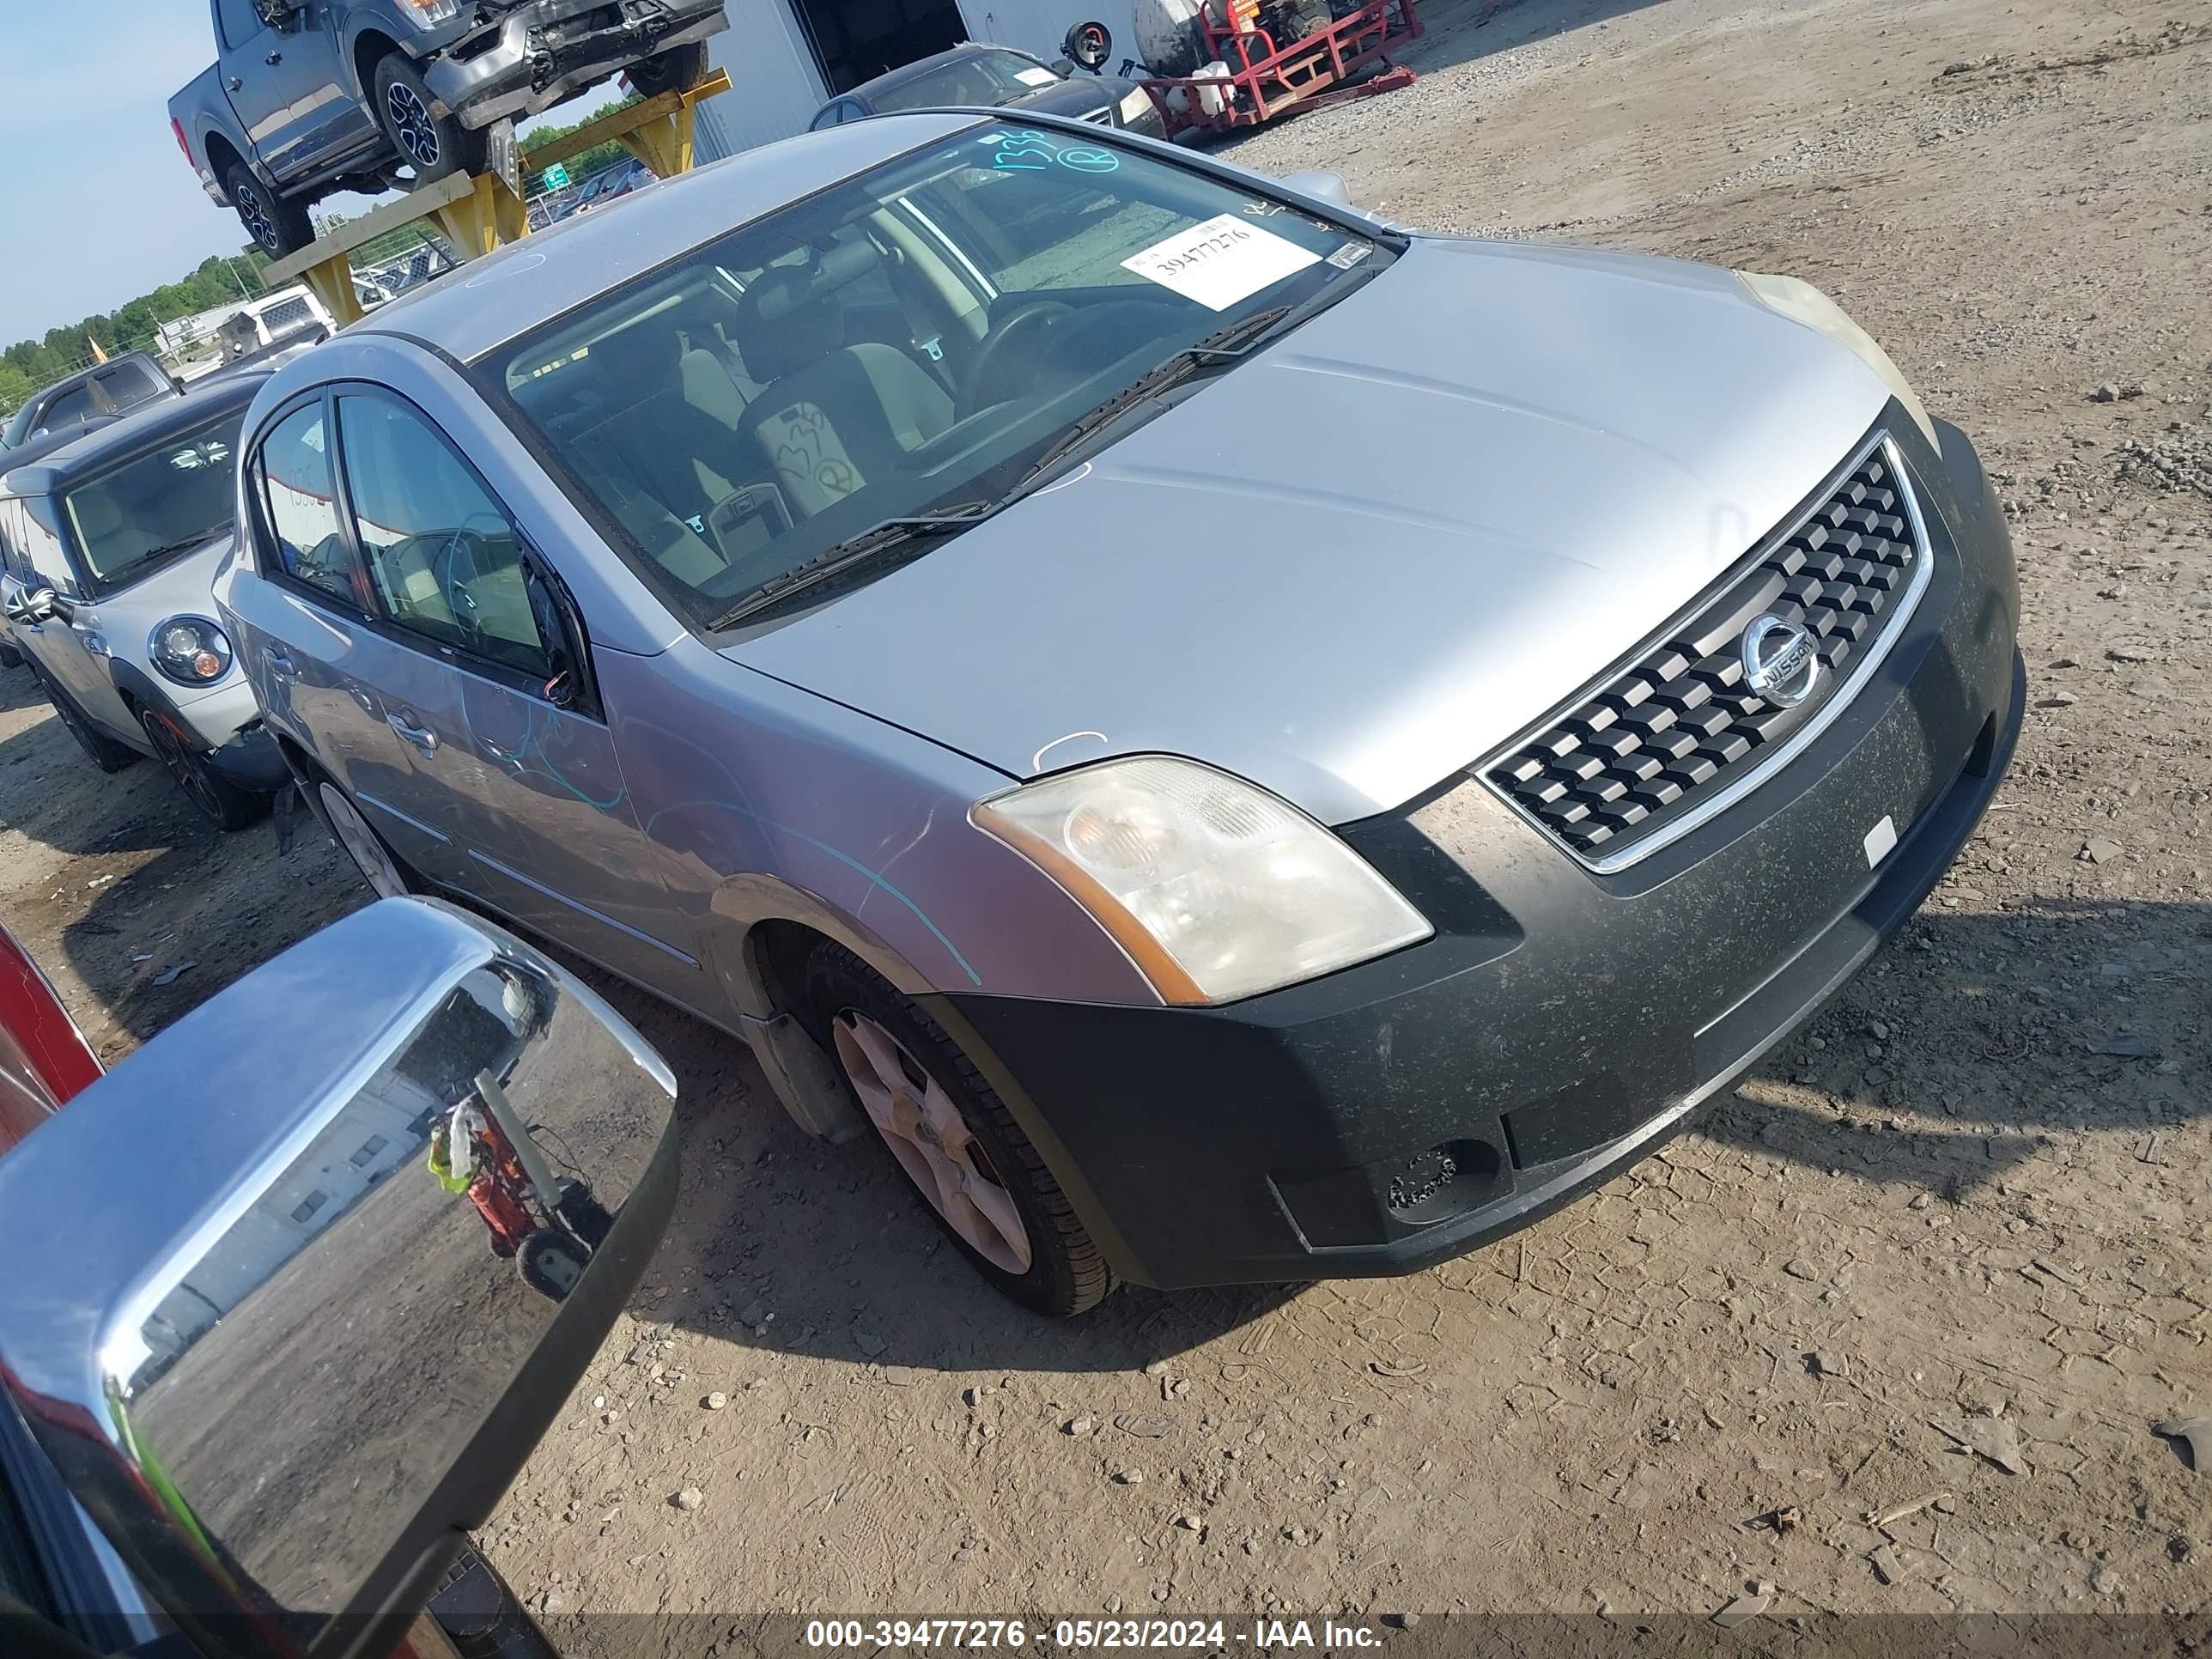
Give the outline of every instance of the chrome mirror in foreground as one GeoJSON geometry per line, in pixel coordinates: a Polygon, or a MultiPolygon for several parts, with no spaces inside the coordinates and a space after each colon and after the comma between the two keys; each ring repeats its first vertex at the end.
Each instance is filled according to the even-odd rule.
{"type": "Polygon", "coordinates": [[[1341,175],[1328,170],[1300,170],[1283,176],[1281,181],[1287,188],[1348,210],[1353,206],[1346,185],[1341,175]]]}
{"type": "Polygon", "coordinates": [[[205,1654],[382,1655],[403,1633],[472,1526],[482,1524],[584,1370],[659,1241],[676,1188],[672,1074],[628,1024],[566,971],[501,931],[434,902],[393,898],[352,915],[258,969],[158,1036],[0,1159],[0,1380],[63,1479],[140,1580],[205,1654]]]}

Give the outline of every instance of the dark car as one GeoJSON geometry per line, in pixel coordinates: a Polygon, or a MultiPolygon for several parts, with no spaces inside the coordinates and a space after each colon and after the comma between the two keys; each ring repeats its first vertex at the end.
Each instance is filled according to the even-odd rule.
{"type": "Polygon", "coordinates": [[[131,352],[77,372],[32,395],[0,428],[0,450],[18,450],[45,436],[98,426],[140,404],[180,396],[179,385],[156,359],[145,352],[131,352]]]}
{"type": "Polygon", "coordinates": [[[1074,72],[1010,47],[971,42],[900,67],[850,89],[824,105],[810,125],[814,131],[879,114],[939,107],[998,107],[1013,111],[1028,110],[1119,127],[1154,137],[1164,137],[1164,118],[1151,96],[1133,79],[1074,72]]]}

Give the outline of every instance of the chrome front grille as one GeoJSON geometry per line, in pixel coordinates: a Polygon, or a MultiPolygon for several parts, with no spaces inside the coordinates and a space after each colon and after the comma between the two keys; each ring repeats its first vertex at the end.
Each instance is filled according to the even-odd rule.
{"type": "Polygon", "coordinates": [[[1877,662],[1923,590],[1929,568],[1924,526],[1893,444],[1878,434],[1808,511],[1765,542],[1655,641],[1479,769],[1486,782],[1584,861],[1604,872],[1626,867],[1734,801],[1838,714],[1877,662]],[[1786,702],[1796,684],[1755,688],[1765,641],[1790,641],[1802,629],[1820,666],[1802,701],[1786,702]],[[1763,645],[1747,653],[1746,634],[1758,622],[1763,645]]]}

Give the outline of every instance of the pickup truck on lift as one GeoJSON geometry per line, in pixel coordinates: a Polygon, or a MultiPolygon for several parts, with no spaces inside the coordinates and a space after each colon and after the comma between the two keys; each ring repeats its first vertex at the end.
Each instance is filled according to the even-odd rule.
{"type": "Polygon", "coordinates": [[[298,251],[313,238],[307,208],[343,190],[371,193],[483,169],[489,128],[499,120],[532,116],[623,71],[642,96],[690,88],[707,73],[706,40],[728,25],[720,0],[210,0],[218,59],[168,100],[174,137],[212,201],[235,210],[249,234],[274,258],[298,251]]]}

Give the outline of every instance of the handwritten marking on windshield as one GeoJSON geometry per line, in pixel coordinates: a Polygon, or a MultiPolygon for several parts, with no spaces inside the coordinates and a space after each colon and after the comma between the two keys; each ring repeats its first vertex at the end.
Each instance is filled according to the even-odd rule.
{"type": "Polygon", "coordinates": [[[998,145],[993,166],[1002,171],[1047,171],[1056,166],[1083,173],[1104,173],[1119,170],[1119,155],[1109,150],[1090,145],[1063,146],[1037,131],[1020,130],[983,141],[998,145]]]}

